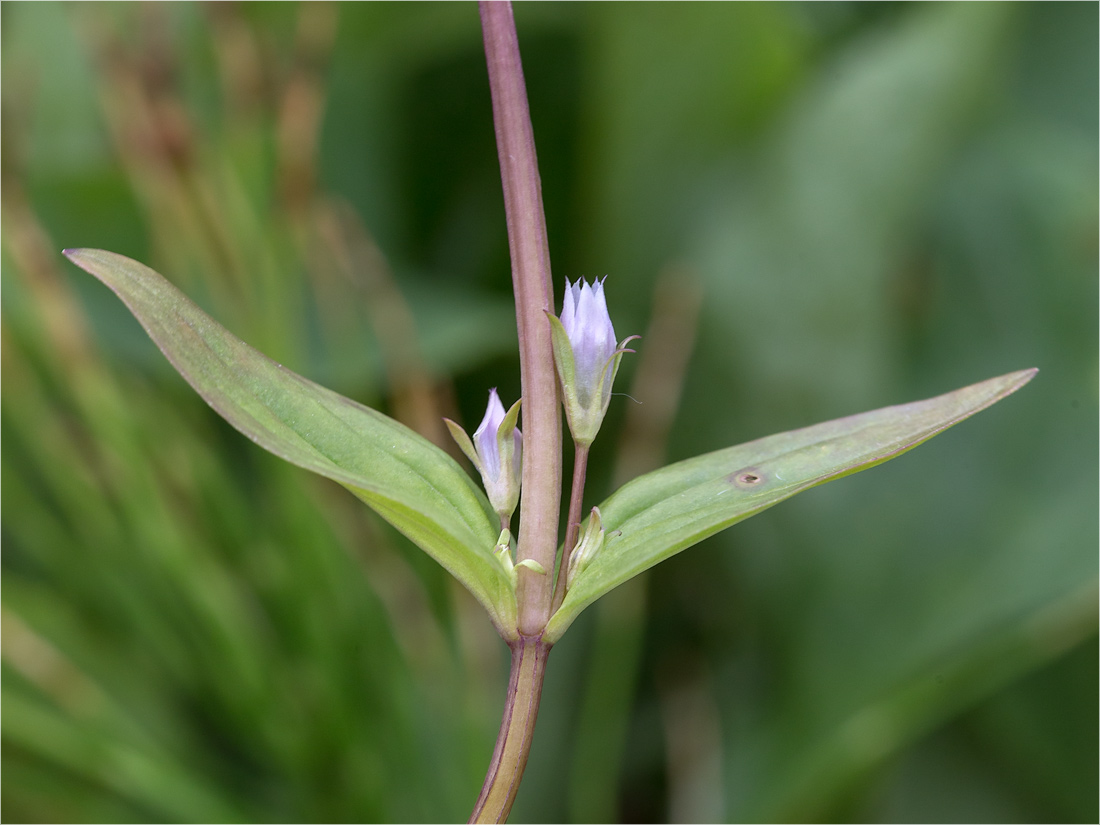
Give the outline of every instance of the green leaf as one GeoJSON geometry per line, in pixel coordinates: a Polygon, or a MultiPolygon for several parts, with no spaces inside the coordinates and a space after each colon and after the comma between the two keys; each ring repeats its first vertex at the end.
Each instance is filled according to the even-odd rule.
{"type": "Polygon", "coordinates": [[[607,538],[603,549],[578,576],[560,608],[550,620],[545,638],[554,643],[583,609],[605,593],[656,564],[722,530],[804,490],[877,465],[898,456],[962,420],[1000,400],[1030,381],[1038,370],[1030,369],[998,377],[928,400],[890,407],[775,435],[670,465],[629,482],[599,506],[607,538]]]}
{"type": "Polygon", "coordinates": [[[299,376],[237,339],[155,271],[126,257],[99,249],[65,250],[66,257],[110,287],[130,309],[176,369],[221,416],[256,443],[285,460],[342,484],[447,569],[479,600],[502,635],[515,635],[516,597],[507,576],[492,555],[497,536],[496,517],[483,493],[462,468],[440,449],[396,421],[299,376]]]}

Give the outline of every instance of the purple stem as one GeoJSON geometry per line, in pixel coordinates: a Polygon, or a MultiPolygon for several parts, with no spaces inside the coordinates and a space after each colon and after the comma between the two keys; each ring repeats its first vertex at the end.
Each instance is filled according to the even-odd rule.
{"type": "Polygon", "coordinates": [[[552,572],[555,568],[561,489],[561,417],[549,322],[544,314],[555,309],[540,178],[511,3],[481,1],[480,6],[504,196],[517,314],[523,407],[524,449],[517,560],[533,559],[549,572],[542,574],[520,567],[517,589],[520,635],[540,636],[549,618],[552,594],[552,572]]]}
{"type": "Polygon", "coordinates": [[[537,159],[511,3],[481,1],[480,9],[503,186],[516,306],[520,356],[524,442],[517,562],[532,558],[546,571],[540,574],[525,566],[517,569],[518,638],[508,639],[512,652],[510,680],[497,745],[470,821],[504,822],[510,811],[528,758],[550,645],[540,641],[551,612],[561,490],[561,416],[548,313],[555,309],[537,159]]]}

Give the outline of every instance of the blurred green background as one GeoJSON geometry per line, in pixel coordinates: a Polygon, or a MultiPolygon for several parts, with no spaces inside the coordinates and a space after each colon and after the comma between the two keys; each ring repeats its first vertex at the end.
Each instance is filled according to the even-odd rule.
{"type": "MultiPolygon", "coordinates": [[[[1020,368],[1041,368],[1028,388],[895,463],[800,496],[652,570],[587,611],[555,649],[516,821],[1097,821],[1097,5],[1093,4],[537,4],[517,7],[556,280],[604,275],[618,335],[645,335],[621,375],[609,418],[594,449],[588,500],[657,464],[842,415],[925,397],[1020,368]]],[[[476,426],[492,385],[509,404],[519,390],[503,211],[477,11],[473,4],[3,4],[3,818],[9,821],[448,821],[468,816],[492,751],[507,674],[506,650],[473,600],[439,568],[336,485],[280,463],[231,430],[182,382],[113,295],[60,257],[63,246],[97,246],[132,256],[163,272],[236,334],[296,371],[393,415],[443,444],[442,415],[476,426]]]]}

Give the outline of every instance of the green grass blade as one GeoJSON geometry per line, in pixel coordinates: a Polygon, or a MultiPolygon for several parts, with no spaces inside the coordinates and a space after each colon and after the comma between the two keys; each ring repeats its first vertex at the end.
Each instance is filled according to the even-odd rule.
{"type": "Polygon", "coordinates": [[[121,298],[176,369],[211,406],[232,425],[261,446],[289,462],[343,484],[441,564],[477,597],[501,632],[511,632],[515,623],[515,596],[507,576],[491,554],[496,540],[495,514],[471,478],[447,454],[400,423],[297,375],[236,338],[155,271],[126,257],[99,249],[66,250],[67,258],[105,283],[121,298]]]}
{"type": "Polygon", "coordinates": [[[960,421],[1002,399],[1030,381],[1038,370],[1031,369],[1004,375],[927,400],[889,407],[771,436],[670,465],[629,482],[599,506],[608,539],[602,551],[579,576],[546,630],[549,641],[556,641],[582,609],[608,591],[654,565],[728,527],[811,487],[881,464],[913,448],[960,421]]]}

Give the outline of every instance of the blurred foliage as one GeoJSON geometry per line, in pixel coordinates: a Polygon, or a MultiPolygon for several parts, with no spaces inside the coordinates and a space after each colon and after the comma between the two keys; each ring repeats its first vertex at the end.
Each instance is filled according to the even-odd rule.
{"type": "MultiPolygon", "coordinates": [[[[539,729],[513,820],[1096,821],[1097,813],[1097,8],[1095,4],[619,4],[522,4],[517,11],[557,278],[606,275],[617,332],[646,334],[619,380],[624,392],[594,448],[589,499],[655,464],[870,408],[922,398],[1018,368],[1042,369],[1027,389],[902,460],[772,509],[616,590],[580,619],[552,655],[539,729]]],[[[458,820],[471,809],[491,752],[507,673],[504,648],[472,599],[431,562],[335,485],[280,463],[233,432],[179,379],[114,296],[59,257],[62,246],[97,246],[132,256],[163,272],[236,334],[296,371],[399,418],[442,444],[441,415],[476,425],[489,386],[519,394],[506,238],[477,13],[473,4],[3,4],[3,812],[8,821],[297,821],[458,820]]]]}

